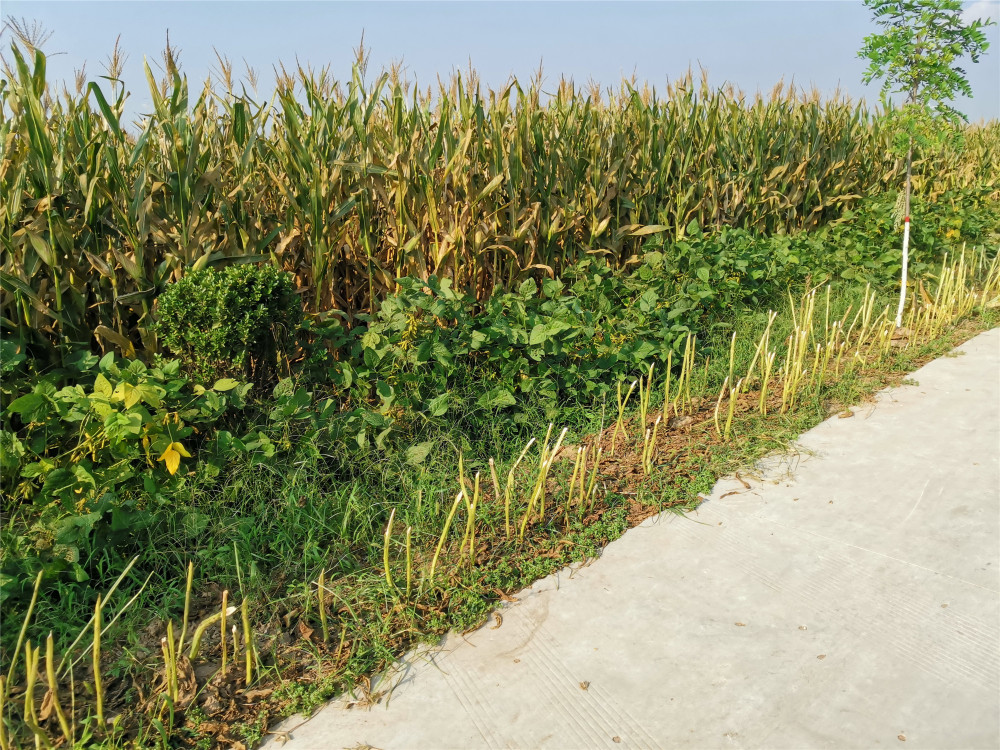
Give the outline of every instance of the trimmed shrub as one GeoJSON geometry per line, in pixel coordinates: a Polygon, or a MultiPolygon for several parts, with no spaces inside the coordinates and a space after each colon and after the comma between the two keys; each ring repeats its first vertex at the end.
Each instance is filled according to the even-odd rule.
{"type": "Polygon", "coordinates": [[[263,385],[275,381],[281,355],[293,340],[302,319],[302,306],[290,275],[268,265],[236,265],[220,270],[208,268],[197,271],[168,286],[156,302],[156,328],[162,343],[178,358],[191,376],[208,382],[221,377],[235,377],[263,385]]]}

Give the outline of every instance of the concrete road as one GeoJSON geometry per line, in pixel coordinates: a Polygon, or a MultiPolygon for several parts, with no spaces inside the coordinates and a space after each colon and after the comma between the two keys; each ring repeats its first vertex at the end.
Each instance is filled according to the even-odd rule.
{"type": "Polygon", "coordinates": [[[833,418],[802,436],[795,453],[763,462],[743,483],[724,479],[695,514],[654,518],[609,545],[599,561],[539,581],[502,610],[502,626],[450,638],[439,648],[412,655],[380,686],[392,695],[368,710],[331,703],[306,723],[298,716],[281,725],[290,748],[470,749],[475,748],[999,748],[1000,733],[1000,329],[987,332],[911,375],[917,383],[881,393],[877,404],[856,408],[853,419],[833,418]]]}

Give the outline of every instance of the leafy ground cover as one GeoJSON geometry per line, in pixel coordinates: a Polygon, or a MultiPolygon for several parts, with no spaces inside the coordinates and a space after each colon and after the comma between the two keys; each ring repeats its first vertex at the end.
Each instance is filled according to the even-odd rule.
{"type": "MultiPolygon", "coordinates": [[[[907,330],[896,332],[888,319],[888,299],[855,284],[799,287],[792,306],[771,296],[747,297],[724,311],[683,305],[674,267],[653,247],[643,265],[623,276],[587,263],[560,279],[506,293],[473,314],[472,303],[440,282],[410,283],[359,332],[340,330],[342,360],[304,356],[298,376],[280,379],[269,396],[254,400],[251,384],[225,378],[201,386],[173,362],[150,365],[80,354],[65,371],[49,373],[8,402],[5,458],[20,470],[6,472],[12,517],[4,533],[4,617],[26,617],[25,633],[3,628],[7,730],[21,743],[41,728],[58,737],[61,705],[77,744],[250,745],[282,714],[310,708],[343,688],[360,685],[415,642],[480,625],[503,597],[564,565],[596,556],[604,544],[654,512],[693,509],[718,476],[782,445],[844,404],[855,402],[996,317],[997,262],[977,253],[941,265],[914,290],[907,330]],[[34,686],[25,684],[25,668],[51,630],[53,656],[39,661],[34,686]],[[91,666],[95,606],[105,626],[98,670],[91,666]],[[323,390],[309,368],[342,375],[323,390]],[[773,317],[758,305],[769,302],[781,312],[773,317]],[[659,294],[684,309],[660,306],[659,294]],[[53,691],[45,674],[53,658],[53,691]]],[[[681,275],[698,289],[698,270],[681,275]]]]}

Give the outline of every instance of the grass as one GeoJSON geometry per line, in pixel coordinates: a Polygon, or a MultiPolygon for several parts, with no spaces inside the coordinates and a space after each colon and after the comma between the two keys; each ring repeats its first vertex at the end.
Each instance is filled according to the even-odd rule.
{"type": "MultiPolygon", "coordinates": [[[[996,324],[997,307],[981,306],[996,297],[996,263],[979,286],[987,297],[971,295],[973,276],[956,260],[938,277],[958,279],[930,301],[915,299],[913,319],[926,322],[897,348],[875,324],[885,300],[855,286],[805,295],[777,313],[747,311],[690,346],[672,373],[671,408],[664,413],[667,372],[637,372],[635,394],[623,382],[620,401],[565,404],[555,424],[519,422],[495,414],[465,415],[446,427],[430,424],[413,438],[437,446],[427,459],[414,465],[404,451],[368,454],[343,468],[324,455],[322,443],[303,444],[279,465],[235,464],[221,484],[192,482],[183,509],[136,541],[143,555],[115,587],[93,601],[65,583],[45,592],[25,615],[25,639],[36,645],[51,628],[44,650],[70,657],[42,679],[57,689],[60,709],[39,717],[42,696],[26,691],[24,664],[40,657],[42,646],[12,647],[4,694],[7,744],[66,733],[101,738],[113,745],[132,740],[149,745],[259,740],[269,722],[295,711],[306,711],[351,686],[376,702],[369,679],[416,643],[433,640],[450,629],[465,631],[481,625],[503,597],[570,563],[591,559],[610,541],[655,512],[692,510],[719,477],[791,442],[796,436],[847,404],[858,403],[980,327],[996,324]],[[815,341],[829,341],[834,321],[858,316],[840,373],[817,379],[815,341]],[[769,392],[755,378],[769,351],[775,355],[769,392]],[[224,641],[229,665],[221,670],[224,641]],[[854,358],[858,336],[867,338],[854,358]]],[[[115,580],[110,556],[102,580],[115,580]]]]}

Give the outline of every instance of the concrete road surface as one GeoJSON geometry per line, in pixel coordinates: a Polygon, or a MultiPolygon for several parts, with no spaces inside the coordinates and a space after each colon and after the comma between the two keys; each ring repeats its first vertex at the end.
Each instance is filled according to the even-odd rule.
{"type": "Polygon", "coordinates": [[[911,375],[918,384],[888,390],[849,419],[833,418],[802,436],[795,453],[765,461],[742,482],[723,479],[695,514],[653,518],[608,546],[601,559],[539,581],[502,609],[502,618],[465,637],[452,635],[438,648],[410,655],[379,687],[394,685],[389,700],[366,710],[332,702],[306,722],[296,716],[275,729],[267,744],[288,738],[290,749],[375,747],[382,750],[504,748],[956,748],[1000,749],[1000,337],[999,328],[976,338],[911,375]]]}

